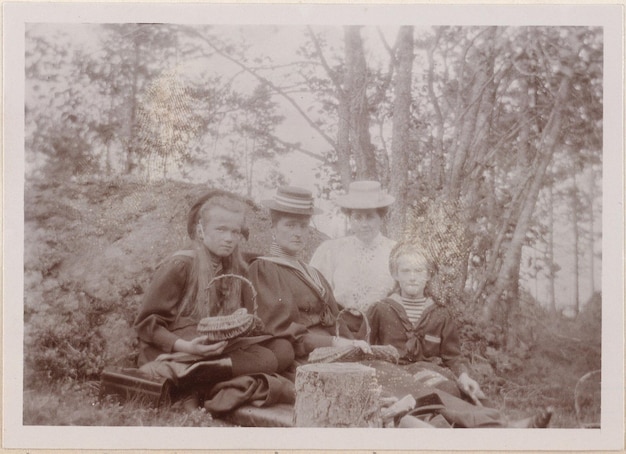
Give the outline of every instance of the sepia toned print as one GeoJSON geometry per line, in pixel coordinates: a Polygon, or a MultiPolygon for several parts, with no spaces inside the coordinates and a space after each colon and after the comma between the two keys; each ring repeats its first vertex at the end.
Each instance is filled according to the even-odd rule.
{"type": "MultiPolygon", "coordinates": [[[[292,23],[164,20],[25,21],[23,31],[22,206],[12,213],[23,216],[20,301],[23,353],[18,360],[20,413],[11,420],[13,447],[30,447],[18,433],[58,427],[114,433],[119,428],[192,430],[199,427],[221,436],[231,429],[278,428],[287,434],[278,447],[296,447],[305,427],[375,430],[363,438],[340,434],[320,447],[361,447],[378,432],[381,450],[390,436],[407,449],[442,448],[479,428],[499,428],[485,447],[512,448],[497,441],[503,432],[521,442],[512,449],[559,446],[555,429],[573,429],[580,448],[602,446],[602,435],[615,430],[613,395],[623,398],[623,377],[606,363],[620,360],[618,344],[607,344],[607,336],[620,335],[606,323],[623,300],[609,291],[612,307],[607,307],[607,240],[615,241],[616,222],[607,217],[607,183],[617,176],[608,167],[607,137],[615,137],[607,115],[609,27],[578,22],[550,25],[372,21],[360,23],[294,19],[292,23]],[[425,445],[412,444],[412,437],[424,437],[425,445]],[[214,327],[222,337],[210,340],[214,327]]],[[[123,446],[101,439],[103,448],[198,448],[246,447],[233,440],[207,446],[195,439],[157,443],[148,435],[123,446]]],[[[99,442],[61,444],[38,439],[32,447],[100,447],[99,442]]]]}

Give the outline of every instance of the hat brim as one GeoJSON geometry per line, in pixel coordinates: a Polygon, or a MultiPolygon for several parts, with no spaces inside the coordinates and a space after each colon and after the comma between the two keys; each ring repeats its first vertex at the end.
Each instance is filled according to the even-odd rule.
{"type": "Polygon", "coordinates": [[[395,199],[393,196],[386,194],[377,199],[365,199],[362,197],[355,197],[352,195],[349,194],[337,197],[335,203],[342,208],[353,209],[372,209],[388,207],[394,203],[395,199]]]}
{"type": "Polygon", "coordinates": [[[320,214],[324,212],[321,209],[314,207],[310,209],[301,209],[290,207],[286,207],[277,203],[273,200],[261,200],[262,205],[271,210],[285,213],[301,215],[306,215],[310,216],[320,214]]]}

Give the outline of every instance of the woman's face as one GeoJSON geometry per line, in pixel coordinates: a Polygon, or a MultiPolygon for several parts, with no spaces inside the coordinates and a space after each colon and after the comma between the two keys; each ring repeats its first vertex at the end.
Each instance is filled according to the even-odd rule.
{"type": "Polygon", "coordinates": [[[424,289],[429,277],[427,262],[423,256],[416,254],[407,254],[397,257],[397,269],[393,277],[397,281],[401,291],[401,296],[408,298],[422,298],[424,295],[424,289]]]}
{"type": "Polygon", "coordinates": [[[382,225],[382,219],[376,209],[364,209],[360,210],[352,210],[350,214],[350,219],[351,227],[356,237],[364,243],[369,244],[380,232],[382,225]]]}
{"type": "Polygon", "coordinates": [[[286,214],[277,221],[272,229],[275,237],[275,243],[288,253],[295,255],[304,249],[309,233],[309,229],[310,217],[293,215],[293,216],[286,214]]]}
{"type": "Polygon", "coordinates": [[[242,237],[241,233],[244,220],[244,213],[235,212],[227,210],[221,207],[216,206],[210,208],[202,218],[201,224],[198,228],[198,236],[203,242],[210,252],[219,257],[226,257],[232,254],[235,248],[239,243],[242,237]]]}

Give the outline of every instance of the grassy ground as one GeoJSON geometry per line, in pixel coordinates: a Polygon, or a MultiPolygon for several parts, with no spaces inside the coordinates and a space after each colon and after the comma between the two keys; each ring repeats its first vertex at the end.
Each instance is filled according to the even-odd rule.
{"type": "MultiPolygon", "coordinates": [[[[119,405],[109,400],[98,401],[99,374],[105,366],[134,366],[136,355],[136,343],[132,323],[140,303],[143,291],[156,265],[168,255],[184,246],[186,239],[186,212],[193,202],[206,188],[196,185],[168,182],[149,185],[120,180],[112,182],[65,182],[27,181],[25,190],[24,349],[24,397],[23,420],[25,425],[136,426],[212,426],[225,424],[202,412],[187,413],[175,404],[168,412],[131,404],[119,405]]],[[[534,310],[527,313],[526,330],[532,333],[524,352],[474,358],[480,381],[494,404],[512,418],[525,416],[548,404],[557,408],[552,427],[578,427],[574,407],[574,387],[584,373],[600,367],[599,316],[601,302],[599,298],[576,321],[569,321],[534,310]]],[[[244,248],[264,254],[270,242],[269,221],[258,207],[253,206],[250,221],[251,237],[244,248]]],[[[318,232],[314,234],[306,256],[323,240],[318,232]]]]}

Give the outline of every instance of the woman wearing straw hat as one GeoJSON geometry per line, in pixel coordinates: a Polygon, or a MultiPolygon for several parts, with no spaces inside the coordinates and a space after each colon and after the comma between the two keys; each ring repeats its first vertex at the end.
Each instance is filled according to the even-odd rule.
{"type": "Polygon", "coordinates": [[[352,235],[327,241],[320,245],[311,259],[310,264],[320,270],[332,287],[337,302],[344,307],[365,311],[369,305],[384,298],[394,288],[394,281],[389,272],[388,266],[389,254],[396,242],[382,235],[381,228],[388,209],[395,199],[382,190],[379,181],[356,181],[351,183],[347,194],[337,198],[335,202],[349,218],[352,235]]]}
{"type": "Polygon", "coordinates": [[[312,215],[320,213],[320,210],[314,207],[312,194],[308,190],[296,187],[285,186],[278,188],[274,199],[261,201],[270,211],[273,239],[268,256],[258,257],[249,267],[249,277],[257,291],[258,315],[263,321],[267,332],[274,335],[289,338],[293,343],[296,357],[304,357],[317,347],[354,345],[369,353],[370,347],[366,342],[350,339],[351,335],[347,330],[339,332],[349,338],[334,336],[336,319],[338,308],[330,286],[324,277],[318,270],[299,259],[299,255],[305,247],[309,232],[309,225],[312,215]]]}

